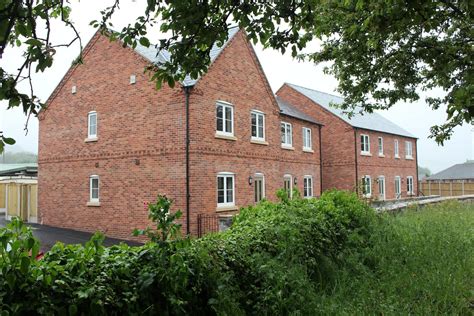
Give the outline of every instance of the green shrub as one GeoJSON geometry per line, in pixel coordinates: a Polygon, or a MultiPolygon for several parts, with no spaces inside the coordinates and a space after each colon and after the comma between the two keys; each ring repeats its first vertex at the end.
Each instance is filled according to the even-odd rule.
{"type": "Polygon", "coordinates": [[[325,192],[319,199],[284,198],[279,204],[263,201],[257,205],[242,209],[229,230],[199,239],[180,238],[176,235],[178,228],[173,221],[180,213],[170,213],[171,201],[161,196],[157,202],[149,205],[150,218],[157,223],[156,229],[137,230],[152,240],[145,245],[133,248],[124,244],[104,248],[102,235],[96,234],[85,246],[56,244],[40,261],[32,260],[40,247],[30,230],[16,219],[0,231],[0,309],[2,314],[95,314],[199,315],[350,314],[407,314],[468,313],[471,285],[464,278],[474,279],[473,238],[474,217],[460,204],[447,204],[395,216],[390,215],[376,216],[373,210],[353,194],[336,191],[325,192]]]}

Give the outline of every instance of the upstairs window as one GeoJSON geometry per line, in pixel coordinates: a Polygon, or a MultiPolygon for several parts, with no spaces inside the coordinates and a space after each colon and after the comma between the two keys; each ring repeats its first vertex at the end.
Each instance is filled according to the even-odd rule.
{"type": "Polygon", "coordinates": [[[306,199],[307,198],[313,197],[313,180],[312,176],[304,176],[303,183],[303,195],[306,199]]]}
{"type": "Polygon", "coordinates": [[[382,137],[378,137],[378,148],[379,156],[384,156],[383,142],[383,138],[382,137]]]}
{"type": "Polygon", "coordinates": [[[97,175],[94,175],[90,176],[90,202],[99,202],[99,176],[97,175]]]}
{"type": "Polygon", "coordinates": [[[303,135],[303,150],[312,150],[312,144],[311,133],[311,129],[309,128],[303,127],[302,131],[303,135]]]}
{"type": "Polygon", "coordinates": [[[217,203],[218,207],[233,206],[235,205],[235,197],[234,178],[234,174],[230,173],[224,173],[219,173],[217,177],[217,203]]]}
{"type": "Polygon", "coordinates": [[[369,135],[362,134],[360,137],[361,143],[361,153],[364,154],[370,154],[370,142],[369,135]]]}
{"type": "Polygon", "coordinates": [[[88,113],[88,138],[91,139],[97,138],[97,112],[93,111],[92,111],[88,113]]]}
{"type": "Polygon", "coordinates": [[[233,106],[230,104],[219,100],[216,104],[216,132],[219,134],[229,136],[233,136],[234,133],[233,128],[233,106]]]}
{"type": "Polygon", "coordinates": [[[252,111],[251,114],[251,122],[252,126],[251,129],[252,135],[252,139],[257,140],[264,141],[265,139],[265,118],[264,113],[257,111],[252,111]]]}
{"type": "Polygon", "coordinates": [[[372,192],[371,191],[371,177],[368,175],[367,175],[362,178],[362,184],[363,196],[366,197],[370,197],[372,192]]]}
{"type": "Polygon", "coordinates": [[[395,158],[399,158],[399,144],[398,140],[394,140],[394,156],[395,158]]]}
{"type": "Polygon", "coordinates": [[[412,159],[413,158],[412,147],[412,142],[408,141],[406,141],[405,144],[405,151],[406,157],[404,158],[408,159],[412,159]]]}
{"type": "Polygon", "coordinates": [[[281,141],[282,147],[292,147],[292,126],[290,123],[282,122],[281,123],[281,141]]]}

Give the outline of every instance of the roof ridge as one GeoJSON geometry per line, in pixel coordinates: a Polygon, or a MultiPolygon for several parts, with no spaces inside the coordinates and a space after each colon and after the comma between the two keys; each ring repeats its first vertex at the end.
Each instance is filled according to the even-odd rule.
{"type": "Polygon", "coordinates": [[[310,88],[295,84],[287,82],[284,83],[287,84],[291,86],[294,86],[309,90],[314,91],[316,92],[325,94],[331,96],[343,99],[345,99],[341,96],[340,96],[326,92],[310,88]]]}

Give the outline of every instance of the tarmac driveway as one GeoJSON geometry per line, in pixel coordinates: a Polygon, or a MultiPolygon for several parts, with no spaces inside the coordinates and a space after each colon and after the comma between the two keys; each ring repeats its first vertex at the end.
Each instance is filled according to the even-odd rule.
{"type": "MultiPolygon", "coordinates": [[[[91,233],[82,232],[73,230],[60,228],[49,226],[37,224],[26,224],[32,228],[34,236],[40,240],[41,248],[42,251],[48,251],[55,243],[59,241],[65,244],[84,244],[89,240],[92,235],[91,233]]],[[[104,245],[109,246],[117,244],[123,242],[133,246],[138,245],[141,243],[111,238],[106,238],[104,241],[104,245]]],[[[7,222],[4,217],[5,216],[0,215],[0,227],[4,227],[7,222]]]]}

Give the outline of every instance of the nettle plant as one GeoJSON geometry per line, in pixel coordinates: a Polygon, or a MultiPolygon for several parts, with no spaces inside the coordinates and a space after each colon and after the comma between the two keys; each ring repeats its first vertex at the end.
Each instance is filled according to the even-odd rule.
{"type": "Polygon", "coordinates": [[[176,220],[180,219],[182,214],[181,210],[176,211],[175,213],[171,213],[171,206],[174,201],[166,197],[166,195],[158,195],[156,203],[148,203],[149,219],[156,224],[156,228],[147,227],[146,229],[136,229],[132,232],[134,236],[145,236],[149,238],[151,242],[159,243],[163,243],[173,239],[180,237],[181,224],[177,224],[176,220]]]}

